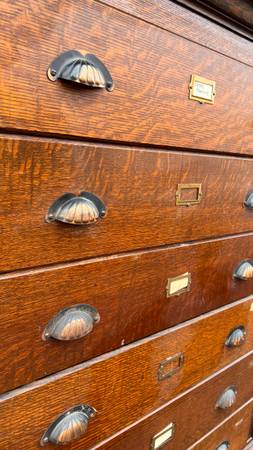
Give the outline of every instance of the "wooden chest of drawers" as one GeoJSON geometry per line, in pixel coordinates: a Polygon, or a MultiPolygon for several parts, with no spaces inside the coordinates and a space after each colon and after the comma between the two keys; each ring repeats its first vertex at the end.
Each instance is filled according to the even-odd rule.
{"type": "Polygon", "coordinates": [[[62,445],[71,450],[240,450],[253,446],[253,194],[252,124],[253,96],[252,6],[247,0],[238,0],[238,7],[213,0],[150,0],[38,0],[2,0],[0,16],[0,134],[0,246],[0,311],[1,333],[0,390],[0,450],[55,449],[62,445]]]}

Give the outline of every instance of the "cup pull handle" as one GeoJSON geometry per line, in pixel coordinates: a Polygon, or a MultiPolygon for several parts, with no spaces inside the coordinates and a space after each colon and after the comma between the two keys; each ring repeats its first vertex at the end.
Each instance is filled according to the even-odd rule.
{"type": "Polygon", "coordinates": [[[229,348],[233,348],[241,346],[245,341],[246,337],[246,330],[244,326],[239,326],[231,331],[228,336],[225,342],[225,346],[229,348]]]}
{"type": "Polygon", "coordinates": [[[41,438],[40,445],[44,446],[49,443],[58,445],[62,445],[70,443],[74,440],[79,438],[86,433],[88,426],[89,420],[96,415],[96,410],[92,407],[88,405],[81,404],[74,407],[66,411],[55,419],[41,438]]]}
{"type": "Polygon", "coordinates": [[[218,450],[228,450],[230,446],[230,445],[229,441],[224,441],[215,449],[218,450]]]}
{"type": "Polygon", "coordinates": [[[235,387],[233,386],[226,388],[225,390],[221,395],[217,401],[216,404],[216,408],[219,409],[223,409],[221,410],[227,409],[233,406],[236,401],[237,393],[237,391],[235,387]]]}
{"type": "Polygon", "coordinates": [[[104,218],[106,214],[106,208],[104,204],[98,197],[91,193],[87,192],[81,192],[80,195],[77,195],[70,193],[65,194],[58,198],[50,207],[46,216],[46,222],[50,223],[55,221],[62,222],[67,224],[76,225],[85,225],[97,222],[99,218],[104,218]]]}
{"type": "Polygon", "coordinates": [[[100,316],[96,309],[90,306],[91,305],[81,304],[61,310],[58,314],[51,319],[47,325],[43,333],[42,338],[43,340],[54,339],[62,341],[69,341],[79,339],[89,334],[93,330],[94,324],[99,322],[100,316]]]}
{"type": "Polygon", "coordinates": [[[113,91],[113,80],[109,71],[102,61],[93,54],[88,53],[76,50],[69,50],[69,51],[62,53],[52,61],[48,69],[47,74],[50,81],[55,81],[59,79],[74,82],[95,88],[103,88],[109,91],[113,91]]]}
{"type": "Polygon", "coordinates": [[[245,280],[252,279],[253,277],[253,262],[250,260],[244,260],[246,261],[241,261],[239,265],[236,268],[234,274],[234,278],[241,280],[245,280]]]}
{"type": "Polygon", "coordinates": [[[247,193],[249,194],[247,194],[244,202],[244,206],[248,209],[253,209],[253,190],[252,190],[247,193]]]}

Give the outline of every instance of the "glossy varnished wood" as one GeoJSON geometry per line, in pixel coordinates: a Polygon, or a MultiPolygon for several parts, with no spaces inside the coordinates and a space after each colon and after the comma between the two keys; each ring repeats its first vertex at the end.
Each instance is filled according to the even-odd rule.
{"type": "Polygon", "coordinates": [[[0,409],[1,409],[0,424],[2,432],[0,438],[0,447],[10,440],[13,450],[25,450],[30,447],[35,449],[43,432],[58,415],[76,404],[85,403],[95,408],[98,412],[95,419],[91,422],[89,432],[82,440],[82,445],[89,447],[127,426],[149,413],[221,368],[252,350],[253,338],[252,315],[252,299],[246,299],[233,305],[206,315],[185,324],[153,336],[117,351],[68,370],[46,378],[24,388],[2,395],[0,409]],[[183,367],[169,379],[158,381],[158,371],[161,361],[177,353],[183,352],[185,360],[183,367]],[[245,324],[249,331],[247,340],[242,347],[231,349],[224,347],[227,334],[239,324],[245,324]]]}
{"type": "MultiPolygon", "coordinates": [[[[225,420],[240,407],[246,402],[245,408],[238,413],[239,419],[234,420],[235,416],[220,428],[218,434],[212,433],[210,438],[214,446],[209,449],[215,450],[220,441],[216,440],[216,447],[213,442],[220,437],[230,430],[232,434],[228,434],[227,438],[233,437],[233,442],[235,437],[235,430],[237,433],[237,440],[241,436],[241,441],[244,445],[248,436],[250,427],[249,422],[251,418],[253,403],[249,400],[252,394],[251,383],[245,383],[245,379],[251,379],[253,370],[252,364],[253,360],[253,353],[220,372],[216,374],[207,381],[199,385],[182,396],[167,404],[161,409],[148,417],[144,417],[142,420],[120,434],[113,437],[106,442],[99,444],[93,448],[101,450],[146,450],[150,448],[152,438],[171,423],[174,423],[174,436],[164,448],[170,450],[184,450],[193,445],[195,450],[195,448],[207,450],[204,446],[195,447],[196,443],[205,435],[225,420]],[[233,385],[237,385],[238,391],[236,404],[232,408],[223,411],[215,409],[214,405],[220,395],[227,387],[233,385]],[[243,429],[235,425],[242,419],[244,420],[240,424],[243,429]],[[245,432],[247,429],[247,437],[245,432]]],[[[242,449],[243,446],[234,447],[234,450],[242,449]]],[[[209,442],[207,438],[203,442],[209,442]]]]}
{"type": "Polygon", "coordinates": [[[234,270],[242,260],[251,258],[253,213],[242,206],[246,195],[252,187],[253,159],[208,155],[200,151],[252,156],[252,53],[247,41],[173,2],[161,0],[146,2],[104,0],[34,1],[2,1],[0,15],[0,79],[0,130],[7,134],[0,137],[0,248],[0,312],[1,334],[0,393],[0,450],[40,450],[40,439],[59,415],[78,405],[86,405],[82,411],[96,412],[84,437],[65,448],[71,450],[99,449],[128,450],[148,450],[152,436],[171,421],[176,422],[176,434],[167,449],[185,450],[214,427],[219,427],[193,447],[205,450],[218,445],[231,426],[230,441],[242,423],[231,449],[242,447],[250,424],[250,408],[235,412],[252,397],[253,343],[253,297],[241,298],[252,293],[253,280],[241,281],[233,278],[234,270]],[[70,49],[79,49],[96,54],[110,70],[116,87],[111,94],[103,89],[89,89],[75,83],[51,82],[47,76],[48,66],[60,53],[70,49]],[[203,105],[189,100],[189,80],[193,73],[216,81],[217,91],[214,105],[203,105]],[[200,183],[203,194],[200,203],[191,207],[175,206],[179,183],[200,183]],[[167,279],[190,271],[191,289],[180,296],[166,297],[167,279]],[[50,339],[50,332],[58,339],[67,337],[61,330],[74,311],[76,315],[75,336],[80,337],[80,318],[84,337],[70,342],[50,339]],[[66,192],[71,192],[77,203],[67,216],[49,207],[66,192]],[[230,409],[222,410],[215,407],[222,393],[231,386],[236,389],[236,401],[230,409]],[[81,191],[86,191],[85,216],[80,213],[74,222],[99,222],[86,226],[70,226],[81,191]],[[229,348],[227,338],[238,326],[247,337],[241,346],[229,348]],[[165,376],[167,358],[179,354],[181,367],[170,378],[165,376]],[[57,333],[53,333],[56,317],[61,321],[57,333]],[[240,414],[240,420],[228,419],[230,413],[240,414]]]}
{"type": "Polygon", "coordinates": [[[131,15],[151,23],[172,32],[206,47],[247,64],[253,66],[252,44],[249,40],[243,39],[235,33],[234,33],[203,16],[193,11],[189,8],[185,8],[181,5],[167,0],[150,0],[147,9],[145,0],[103,0],[104,3],[126,12],[131,15]]]}
{"type": "Polygon", "coordinates": [[[253,186],[252,176],[253,160],[249,159],[171,152],[154,150],[112,146],[82,144],[75,142],[60,142],[55,140],[8,137],[0,139],[0,153],[2,163],[0,169],[1,182],[0,189],[1,206],[0,215],[0,239],[1,251],[0,270],[5,271],[29,267],[142,248],[248,231],[253,229],[253,212],[243,206],[246,194],[253,186]],[[56,199],[67,192],[77,195],[81,191],[88,191],[99,197],[104,203],[107,209],[107,216],[96,224],[81,227],[57,223],[46,223],[46,216],[49,208],[56,199]],[[202,197],[200,203],[189,207],[176,205],[176,191],[179,183],[202,183],[202,197]]]}
{"type": "Polygon", "coordinates": [[[77,136],[99,139],[182,147],[238,153],[252,153],[252,68],[235,60],[117,10],[94,0],[70,0],[66,2],[59,0],[49,4],[47,0],[41,0],[39,10],[34,1],[19,0],[14,3],[3,0],[1,7],[0,57],[3,62],[1,76],[4,81],[0,88],[1,104],[0,119],[2,128],[7,129],[77,136]],[[75,85],[49,81],[46,72],[51,61],[63,51],[74,48],[86,50],[97,55],[109,69],[115,82],[115,89],[111,94],[102,90],[86,89],[75,85]],[[217,96],[214,105],[202,105],[189,99],[189,83],[191,74],[197,74],[216,81],[217,85],[217,96]]]}
{"type": "Polygon", "coordinates": [[[253,236],[249,235],[206,242],[138,252],[131,254],[91,260],[49,268],[4,275],[0,276],[0,311],[1,333],[0,391],[5,391],[104,353],[154,333],[251,294],[253,287],[253,279],[245,280],[237,280],[233,278],[234,271],[240,261],[253,258],[253,236]],[[42,333],[49,321],[61,310],[83,302],[96,308],[101,318],[91,333],[82,339],[70,342],[42,341],[42,333]],[[175,277],[189,271],[191,275],[191,290],[178,296],[166,297],[167,278],[175,277]]]}
{"type": "Polygon", "coordinates": [[[250,435],[251,439],[252,437],[251,431],[252,425],[252,411],[253,405],[252,401],[243,407],[230,418],[226,421],[219,427],[205,437],[199,442],[193,446],[188,450],[212,450],[217,449],[224,442],[229,442],[229,450],[236,450],[243,449],[246,445],[250,435]]]}

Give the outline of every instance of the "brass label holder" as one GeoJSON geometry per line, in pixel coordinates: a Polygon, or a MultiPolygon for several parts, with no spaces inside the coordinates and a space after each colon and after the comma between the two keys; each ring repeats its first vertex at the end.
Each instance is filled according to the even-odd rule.
{"type": "Polygon", "coordinates": [[[192,100],[199,101],[197,102],[203,103],[214,104],[214,101],[216,93],[216,82],[212,80],[196,75],[191,75],[191,78],[189,86],[189,98],[192,100]]]}
{"type": "Polygon", "coordinates": [[[176,205],[181,206],[189,206],[194,205],[200,203],[202,196],[202,184],[200,183],[189,183],[185,184],[179,184],[177,185],[176,198],[176,205]],[[184,195],[188,193],[189,195],[190,191],[194,194],[192,198],[184,198],[184,195]]]}
{"type": "Polygon", "coordinates": [[[150,450],[159,450],[163,448],[174,436],[175,430],[175,425],[174,423],[170,423],[170,424],[154,436],[153,437],[151,441],[150,450]]]}
{"type": "Polygon", "coordinates": [[[167,358],[161,362],[158,371],[158,381],[162,381],[171,377],[179,371],[182,367],[184,363],[184,354],[181,352],[167,358]]]}
{"type": "Polygon", "coordinates": [[[190,290],[191,282],[191,273],[187,272],[172,278],[168,278],[166,289],[166,297],[168,298],[170,297],[179,295],[190,290]]]}

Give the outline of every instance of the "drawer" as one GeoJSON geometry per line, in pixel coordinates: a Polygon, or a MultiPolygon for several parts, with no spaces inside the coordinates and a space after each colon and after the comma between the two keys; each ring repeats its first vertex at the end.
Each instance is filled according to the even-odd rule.
{"type": "Polygon", "coordinates": [[[76,143],[67,143],[44,139],[14,138],[10,137],[0,139],[1,166],[0,171],[1,179],[0,194],[1,202],[0,217],[1,271],[5,271],[72,260],[142,248],[250,231],[253,225],[253,210],[242,206],[252,188],[253,160],[246,159],[162,151],[148,149],[124,148],[76,143]],[[83,191],[93,194],[104,203],[107,215],[91,225],[72,225],[58,221],[85,222],[103,212],[102,207],[94,208],[95,202],[77,196],[83,191]],[[49,208],[60,197],[60,203],[53,211],[49,208]],[[61,199],[65,193],[72,193],[73,198],[61,199]],[[49,214],[51,222],[47,224],[45,219],[49,214]],[[73,210],[77,203],[81,209],[73,210]]]}
{"type": "MultiPolygon", "coordinates": [[[[124,431],[93,447],[100,450],[170,450],[188,450],[192,449],[215,450],[222,440],[228,440],[232,443],[236,439],[235,430],[241,438],[241,442],[245,444],[249,435],[253,404],[251,399],[252,391],[250,384],[244,381],[252,376],[252,366],[253,356],[251,352],[251,354],[214,375],[185,394],[177,398],[149,416],[143,418],[124,431]],[[228,387],[237,385],[237,394],[236,403],[230,408],[223,410],[215,408],[217,400],[228,387]],[[202,440],[209,443],[208,438],[203,436],[215,428],[220,431],[209,434],[213,446],[209,447],[202,446],[202,440]],[[224,434],[230,429],[231,434],[224,434]],[[236,411],[240,406],[240,411],[236,411]]],[[[233,450],[242,450],[243,445],[238,446],[233,450]]],[[[76,445],[78,449],[83,447],[76,445]]]]}
{"type": "Polygon", "coordinates": [[[225,450],[229,448],[229,450],[235,450],[242,449],[246,446],[248,439],[252,438],[251,430],[252,424],[252,410],[253,406],[252,401],[243,407],[217,429],[209,434],[196,444],[187,450],[225,450]]]}
{"type": "MultiPolygon", "coordinates": [[[[134,0],[105,0],[104,3],[117,8],[129,14],[159,26],[178,35],[179,34],[185,38],[198,43],[204,46],[252,66],[253,64],[253,58],[250,39],[242,39],[242,36],[232,31],[233,25],[229,32],[229,21],[226,21],[226,27],[221,26],[213,21],[210,20],[210,16],[200,15],[200,10],[197,5],[191,4],[191,9],[186,7],[186,1],[182,0],[177,3],[167,0],[149,0],[149,8],[144,8],[142,3],[134,0]],[[196,8],[198,11],[196,15],[196,8]]],[[[248,20],[247,14],[245,14],[245,9],[247,0],[243,0],[244,19],[248,20]]],[[[223,7],[224,3],[219,3],[219,7],[223,7]]],[[[251,33],[247,29],[248,34],[248,38],[251,33]]],[[[251,13],[252,9],[247,5],[251,13]]],[[[217,0],[212,1],[218,4],[217,0]]],[[[230,5],[231,1],[226,3],[230,5]]],[[[219,17],[216,15],[215,20],[219,17]]],[[[205,7],[202,10],[204,13],[205,7]]]]}
{"type": "MultiPolygon", "coordinates": [[[[0,311],[2,356],[0,366],[0,390],[5,391],[86,360],[147,336],[251,294],[253,290],[253,278],[244,281],[232,277],[236,269],[245,258],[253,258],[253,235],[232,238],[219,239],[212,241],[138,252],[129,255],[103,257],[55,267],[3,275],[0,276],[0,311]],[[100,314],[100,322],[93,321],[93,330],[83,338],[72,341],[42,340],[43,331],[55,316],[60,319],[61,310],[82,304],[89,305],[100,314]],[[187,287],[180,289],[180,283],[186,282],[187,287]],[[13,354],[20,355],[13,359],[13,354]]],[[[83,317],[81,311],[77,312],[87,325],[89,317],[83,317]]],[[[245,318],[245,325],[251,323],[245,318]]],[[[84,334],[88,330],[84,326],[84,334]]]]}
{"type": "Polygon", "coordinates": [[[7,0],[3,0],[1,12],[0,55],[3,62],[1,75],[4,82],[0,87],[1,105],[1,126],[5,129],[24,130],[32,132],[51,133],[68,136],[78,136],[114,141],[151,144],[240,153],[252,153],[252,67],[209,49],[207,41],[203,46],[95,1],[71,0],[66,3],[59,1],[53,6],[46,0],[41,0],[39,15],[35,0],[29,7],[25,0],[19,0],[14,3],[7,0]],[[52,82],[47,77],[47,70],[52,61],[63,52],[73,49],[84,49],[100,58],[112,75],[115,85],[113,92],[92,88],[86,89],[77,83],[52,82]],[[193,74],[215,81],[217,94],[213,105],[200,103],[189,99],[189,80],[193,74]]]}
{"type": "MultiPolygon", "coordinates": [[[[252,298],[238,303],[171,329],[85,363],[2,395],[0,409],[0,424],[2,432],[0,438],[0,449],[6,440],[11,442],[11,449],[24,450],[36,446],[42,433],[58,415],[80,404],[87,405],[98,410],[87,434],[83,438],[82,445],[87,447],[103,440],[163,405],[171,399],[190,388],[216,371],[252,350],[252,326],[248,327],[247,323],[251,320],[252,298]],[[229,347],[224,344],[233,329],[244,322],[248,330],[247,339],[241,347],[229,347]]],[[[235,382],[235,389],[239,390],[238,385],[240,378],[235,382]]],[[[251,389],[250,383],[244,383],[246,389],[251,389]]],[[[252,358],[249,364],[253,371],[252,358]]],[[[35,360],[37,355],[31,357],[35,360]]]]}

